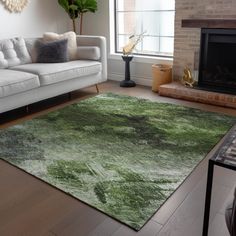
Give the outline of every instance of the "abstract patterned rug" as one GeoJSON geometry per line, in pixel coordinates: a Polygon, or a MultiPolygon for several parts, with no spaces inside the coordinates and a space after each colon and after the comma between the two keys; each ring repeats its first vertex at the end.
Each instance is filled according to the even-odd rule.
{"type": "Polygon", "coordinates": [[[102,94],[49,114],[0,131],[0,157],[20,168],[68,193],[135,229],[139,230],[176,189],[197,165],[232,126],[236,121],[235,117],[169,104],[158,103],[132,97],[109,94],[102,94]]]}

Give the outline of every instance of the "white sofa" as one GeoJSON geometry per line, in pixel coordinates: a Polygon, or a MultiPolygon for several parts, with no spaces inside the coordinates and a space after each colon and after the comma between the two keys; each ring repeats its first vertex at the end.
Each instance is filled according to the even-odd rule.
{"type": "Polygon", "coordinates": [[[105,37],[95,36],[77,36],[77,44],[80,49],[78,55],[81,57],[77,60],[61,63],[35,63],[34,55],[34,44],[37,39],[22,39],[25,43],[27,52],[22,52],[22,48],[18,41],[14,44],[14,39],[4,40],[0,40],[0,113],[1,113],[34,103],[46,99],[53,97],[103,82],[107,80],[107,65],[106,42],[105,37]],[[30,59],[25,56],[24,53],[30,55],[30,59]],[[86,58],[86,52],[88,52],[88,58],[86,58]]]}

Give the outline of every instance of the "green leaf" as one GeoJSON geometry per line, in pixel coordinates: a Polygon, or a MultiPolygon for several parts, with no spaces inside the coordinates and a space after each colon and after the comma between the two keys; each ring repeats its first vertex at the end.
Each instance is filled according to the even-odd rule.
{"type": "Polygon", "coordinates": [[[92,12],[94,13],[97,9],[97,1],[95,0],[75,0],[75,2],[74,2],[78,7],[79,14],[80,13],[92,12]]]}
{"type": "Polygon", "coordinates": [[[77,11],[78,10],[78,6],[73,4],[69,6],[69,10],[70,9],[74,11],[77,11]]]}
{"type": "Polygon", "coordinates": [[[58,0],[58,3],[62,6],[60,7],[64,8],[64,9],[68,14],[69,8],[69,4],[67,0],[58,0]]]}
{"type": "Polygon", "coordinates": [[[67,13],[72,20],[76,19],[77,17],[78,19],[79,14],[78,10],[78,6],[75,4],[73,4],[73,1],[67,0],[58,0],[58,2],[61,6],[67,13]]]}

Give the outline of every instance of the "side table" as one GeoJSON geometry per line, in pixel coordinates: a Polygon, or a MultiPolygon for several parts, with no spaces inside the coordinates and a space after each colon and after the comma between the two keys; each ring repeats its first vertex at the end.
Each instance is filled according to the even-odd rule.
{"type": "Polygon", "coordinates": [[[209,159],[208,168],[207,185],[206,189],[205,204],[205,206],[203,228],[202,236],[207,236],[208,234],[209,223],[210,211],[211,199],[212,191],[212,187],[214,172],[214,165],[218,166],[232,170],[236,170],[236,124],[227,135],[225,138],[225,140],[218,149],[215,153],[212,158],[209,159]]]}
{"type": "Polygon", "coordinates": [[[120,83],[120,87],[135,87],[136,85],[136,83],[130,79],[130,62],[132,61],[133,57],[134,56],[122,56],[122,58],[125,63],[125,80],[121,81],[120,83]]]}

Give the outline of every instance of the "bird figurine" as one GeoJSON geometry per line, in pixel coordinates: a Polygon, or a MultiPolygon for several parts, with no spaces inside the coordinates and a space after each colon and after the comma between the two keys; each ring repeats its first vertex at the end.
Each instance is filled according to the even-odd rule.
{"type": "Polygon", "coordinates": [[[134,34],[129,37],[129,40],[127,44],[122,48],[123,50],[123,55],[125,56],[129,56],[133,51],[137,45],[137,44],[143,40],[144,34],[147,32],[144,32],[138,35],[136,35],[134,34]]]}
{"type": "Polygon", "coordinates": [[[184,84],[186,86],[193,87],[195,83],[195,81],[193,77],[190,69],[189,68],[185,68],[184,71],[184,73],[181,81],[183,85],[184,84]]]}

